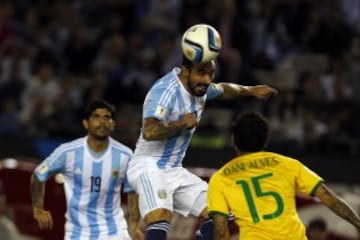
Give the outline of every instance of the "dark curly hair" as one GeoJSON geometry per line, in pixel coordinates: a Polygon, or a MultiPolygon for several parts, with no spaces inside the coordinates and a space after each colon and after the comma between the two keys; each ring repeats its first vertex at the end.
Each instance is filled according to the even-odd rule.
{"type": "Polygon", "coordinates": [[[92,100],[86,107],[83,115],[83,119],[88,119],[95,110],[101,108],[109,110],[111,114],[112,119],[114,119],[115,121],[116,115],[116,111],[115,106],[103,100],[92,100]]]}
{"type": "Polygon", "coordinates": [[[268,123],[263,116],[257,113],[253,112],[249,112],[247,113],[243,113],[236,117],[233,123],[232,128],[232,133],[234,138],[234,142],[235,146],[240,150],[238,151],[247,152],[254,152],[263,150],[267,144],[268,139],[269,135],[269,127],[268,123]]]}
{"type": "MultiPolygon", "coordinates": [[[[193,65],[200,64],[195,62],[194,62],[188,59],[187,59],[185,55],[182,55],[182,66],[183,66],[189,70],[190,70],[195,66],[193,65]]],[[[214,59],[209,62],[213,61],[216,65],[217,62],[216,59],[214,59]]],[[[202,64],[204,64],[203,62],[202,64]]]]}

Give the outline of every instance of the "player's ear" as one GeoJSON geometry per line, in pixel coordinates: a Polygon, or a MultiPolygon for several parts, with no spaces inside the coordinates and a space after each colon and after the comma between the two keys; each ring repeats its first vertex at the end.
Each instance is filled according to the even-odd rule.
{"type": "Polygon", "coordinates": [[[188,67],[182,66],[181,70],[181,74],[183,77],[188,78],[190,74],[190,69],[188,67]]]}
{"type": "Polygon", "coordinates": [[[111,124],[111,128],[110,126],[111,130],[112,131],[115,129],[116,121],[115,119],[112,119],[111,124]]]}
{"type": "Polygon", "coordinates": [[[230,139],[230,145],[232,148],[236,148],[234,136],[235,135],[231,134],[230,139]]]}
{"type": "Polygon", "coordinates": [[[88,129],[88,123],[87,119],[83,119],[82,122],[84,128],[87,129],[88,129]]]}

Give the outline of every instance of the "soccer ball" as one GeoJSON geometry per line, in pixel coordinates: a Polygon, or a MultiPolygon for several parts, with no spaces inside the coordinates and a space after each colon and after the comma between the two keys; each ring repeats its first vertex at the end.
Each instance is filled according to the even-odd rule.
{"type": "Polygon", "coordinates": [[[183,55],[189,60],[193,62],[200,63],[204,63],[209,62],[217,57],[221,48],[221,38],[219,34],[216,29],[209,25],[205,24],[198,24],[193,26],[186,30],[182,37],[182,41],[181,42],[183,55]]]}

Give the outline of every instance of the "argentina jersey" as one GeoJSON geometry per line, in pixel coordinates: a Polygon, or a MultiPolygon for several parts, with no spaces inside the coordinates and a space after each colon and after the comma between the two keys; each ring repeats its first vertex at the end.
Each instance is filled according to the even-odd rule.
{"type": "MultiPolygon", "coordinates": [[[[127,182],[125,176],[129,161],[132,156],[132,150],[124,145],[110,138],[109,145],[105,151],[99,154],[92,152],[87,143],[87,137],[84,137],[61,145],[35,169],[35,174],[41,182],[44,182],[54,174],[58,173],[62,173],[64,180],[64,187],[67,206],[65,230],[65,239],[77,240],[90,239],[109,239],[109,236],[115,236],[127,230],[127,226],[122,209],[119,207],[121,203],[121,186],[123,182],[127,182]]],[[[124,186],[128,190],[129,186],[124,186]]]]}
{"type": "MultiPolygon", "coordinates": [[[[214,84],[208,88],[207,94],[201,97],[191,95],[183,86],[178,76],[180,72],[180,68],[174,68],[173,70],[158,80],[149,91],[145,99],[143,107],[143,119],[148,118],[155,118],[167,123],[179,120],[187,113],[194,113],[199,123],[207,99],[215,98],[223,93],[223,89],[214,84]]],[[[188,130],[184,130],[165,140],[149,141],[145,140],[141,132],[136,147],[133,159],[130,164],[131,166],[139,164],[139,167],[143,167],[161,169],[165,169],[177,167],[181,167],[183,159],[195,129],[188,130]]]]}

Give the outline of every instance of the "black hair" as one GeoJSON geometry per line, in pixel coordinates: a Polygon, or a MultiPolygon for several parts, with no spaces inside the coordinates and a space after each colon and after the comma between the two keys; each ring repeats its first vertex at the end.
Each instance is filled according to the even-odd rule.
{"type": "Polygon", "coordinates": [[[182,65],[189,70],[191,70],[194,65],[194,62],[190,60],[183,54],[182,57],[182,65]]]}
{"type": "Polygon", "coordinates": [[[236,117],[235,121],[233,123],[232,129],[232,133],[234,137],[234,143],[238,150],[244,152],[254,152],[263,150],[267,144],[268,139],[269,135],[269,125],[263,116],[258,113],[252,112],[247,112],[249,113],[244,113],[236,117]]]}
{"type": "Polygon", "coordinates": [[[87,105],[84,112],[83,119],[89,119],[89,118],[94,111],[100,108],[109,110],[111,114],[112,120],[113,118],[115,121],[116,116],[116,111],[115,106],[103,100],[93,100],[87,105]]]}
{"type": "Polygon", "coordinates": [[[0,178],[0,196],[5,195],[3,187],[3,183],[0,178]]]}
{"type": "MultiPolygon", "coordinates": [[[[183,53],[182,58],[182,66],[183,66],[189,70],[191,70],[196,64],[201,64],[196,62],[194,61],[192,61],[187,58],[186,57],[183,53]]],[[[214,61],[215,65],[216,63],[216,59],[214,59],[209,62],[214,61]]],[[[205,63],[201,63],[202,64],[206,64],[205,63]]]]}
{"type": "Polygon", "coordinates": [[[320,218],[314,218],[316,219],[311,220],[308,225],[308,229],[311,230],[317,230],[326,231],[327,229],[327,225],[324,219],[320,218]]]}

